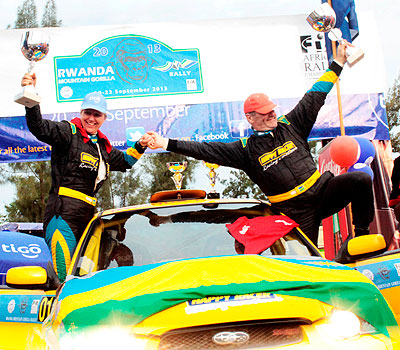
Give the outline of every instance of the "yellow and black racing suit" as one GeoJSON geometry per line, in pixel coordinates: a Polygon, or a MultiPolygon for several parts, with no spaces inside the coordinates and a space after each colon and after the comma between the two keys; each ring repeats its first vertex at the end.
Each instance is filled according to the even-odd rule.
{"type": "Polygon", "coordinates": [[[61,281],[65,279],[72,256],[78,241],[88,223],[93,216],[96,203],[95,195],[108,176],[110,171],[125,171],[133,166],[146,150],[137,142],[134,148],[129,148],[125,153],[113,147],[106,136],[98,130],[96,137],[89,136],[82,126],[80,118],[75,118],[70,122],[66,121],[58,122],[43,119],[38,105],[32,108],[26,108],[26,117],[28,128],[37,139],[51,145],[51,170],[52,182],[48,200],[46,205],[43,223],[44,223],[45,239],[50,248],[54,267],[61,281]],[[98,179],[99,167],[104,168],[104,174],[98,179]]]}
{"type": "Polygon", "coordinates": [[[268,197],[273,206],[296,221],[313,242],[317,243],[319,226],[322,219],[331,215],[352,202],[353,222],[356,228],[367,229],[374,216],[374,205],[371,179],[368,174],[361,172],[348,173],[334,177],[332,173],[326,172],[320,175],[311,156],[307,139],[316,120],[319,111],[323,105],[327,95],[337,80],[342,68],[334,61],[327,70],[290,112],[278,118],[278,125],[273,131],[259,132],[255,131],[253,135],[248,138],[230,143],[215,142],[207,143],[188,141],[169,140],[167,150],[221,165],[243,170],[261,189],[268,197]]]}

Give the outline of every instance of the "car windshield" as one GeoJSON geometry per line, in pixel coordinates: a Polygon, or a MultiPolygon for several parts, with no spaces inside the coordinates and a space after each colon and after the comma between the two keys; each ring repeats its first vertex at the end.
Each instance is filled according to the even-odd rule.
{"type": "MultiPolygon", "coordinates": [[[[234,238],[225,225],[235,223],[240,218],[252,219],[274,215],[267,204],[250,202],[239,203],[203,204],[159,207],[143,210],[129,210],[99,218],[91,227],[91,231],[79,252],[79,258],[75,267],[75,275],[82,275],[95,271],[121,266],[138,266],[182,259],[197,258],[215,256],[243,254],[245,247],[234,238]]],[[[260,254],[266,256],[274,255],[305,256],[318,255],[296,228],[289,231],[286,235],[270,243],[260,254]]],[[[262,226],[261,231],[268,232],[268,228],[262,226]]]]}

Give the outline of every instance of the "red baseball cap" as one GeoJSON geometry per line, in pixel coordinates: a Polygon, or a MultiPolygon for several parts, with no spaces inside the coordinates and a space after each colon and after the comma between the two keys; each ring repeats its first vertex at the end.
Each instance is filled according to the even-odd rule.
{"type": "Polygon", "coordinates": [[[277,105],[271,101],[267,95],[262,93],[254,93],[256,94],[252,94],[245,100],[244,105],[244,113],[248,113],[254,111],[262,114],[266,114],[272,111],[277,105]]]}

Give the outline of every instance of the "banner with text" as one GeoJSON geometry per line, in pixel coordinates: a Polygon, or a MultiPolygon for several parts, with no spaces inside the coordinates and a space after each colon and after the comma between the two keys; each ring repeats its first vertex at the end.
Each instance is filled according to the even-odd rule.
{"type": "Polygon", "coordinates": [[[55,57],[54,62],[56,77],[56,93],[58,102],[81,100],[88,93],[94,91],[100,92],[108,98],[113,98],[202,92],[202,80],[198,50],[173,50],[166,45],[153,39],[135,35],[123,35],[103,40],[87,49],[82,55],[76,56],[55,57]]]}
{"type": "MultiPolygon", "coordinates": [[[[212,141],[229,142],[236,141],[243,137],[249,137],[252,132],[243,114],[241,100],[236,102],[189,105],[172,105],[152,107],[132,108],[112,110],[108,112],[107,120],[102,127],[103,132],[107,135],[114,147],[123,150],[132,145],[148,130],[154,130],[167,137],[188,140],[214,142],[212,141]]],[[[388,140],[386,113],[382,103],[383,99],[381,93],[373,95],[359,95],[343,96],[344,106],[344,121],[348,124],[347,135],[357,135],[371,139],[388,140]]],[[[24,116],[16,117],[0,118],[0,162],[15,162],[39,160],[46,160],[50,158],[50,147],[36,139],[29,131],[24,116]]],[[[319,139],[332,138],[340,134],[340,127],[336,114],[330,112],[335,106],[335,96],[328,96],[327,103],[323,108],[310,135],[310,139],[319,139]]],[[[291,109],[297,103],[297,99],[277,99],[278,111],[291,109]]],[[[66,113],[62,114],[44,115],[44,117],[55,121],[70,120],[78,115],[78,113],[66,113]]],[[[155,152],[148,149],[146,152],[155,152]]]]}
{"type": "MultiPolygon", "coordinates": [[[[313,30],[306,20],[306,15],[242,19],[211,20],[195,22],[138,24],[134,25],[40,28],[50,36],[49,52],[45,58],[34,65],[37,78],[36,90],[42,96],[41,109],[44,117],[53,120],[69,120],[78,115],[83,97],[87,92],[100,91],[107,98],[109,113],[102,130],[118,148],[124,149],[147,130],[157,130],[165,136],[182,139],[229,142],[250,135],[250,129],[242,110],[243,102],[250,93],[265,92],[279,105],[278,114],[286,114],[328,67],[324,36],[313,30]]],[[[345,66],[340,78],[340,89],[346,134],[363,135],[371,139],[389,139],[388,126],[383,93],[385,89],[383,59],[373,14],[367,12],[359,14],[359,25],[364,29],[356,43],[365,51],[365,58],[352,68],[345,66]]],[[[22,106],[14,102],[14,96],[21,90],[20,81],[28,66],[28,62],[21,53],[19,43],[25,29],[0,31],[0,40],[8,52],[0,57],[0,69],[2,80],[0,87],[0,162],[12,162],[49,159],[50,147],[37,141],[27,129],[22,106]]],[[[336,89],[332,89],[310,136],[311,139],[331,138],[340,134],[336,89]]]]}

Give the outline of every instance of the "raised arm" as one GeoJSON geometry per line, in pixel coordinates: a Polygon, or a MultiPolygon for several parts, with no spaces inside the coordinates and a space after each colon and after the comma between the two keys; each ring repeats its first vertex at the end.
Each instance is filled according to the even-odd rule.
{"type": "Polygon", "coordinates": [[[346,60],[346,47],[352,45],[346,42],[339,45],[337,51],[337,56],[323,75],[317,80],[293,109],[286,116],[289,122],[293,124],[299,133],[306,139],[311,131],[320,110],[324,104],[327,96],[339,78],[346,60]]]}
{"type": "Polygon", "coordinates": [[[244,148],[241,142],[239,141],[229,143],[215,142],[206,142],[184,141],[165,138],[155,132],[147,132],[147,137],[151,137],[154,139],[148,141],[148,146],[152,149],[157,149],[162,148],[168,151],[173,152],[194,158],[199,160],[203,160],[208,162],[239,169],[243,169],[246,165],[244,148]]]}
{"type": "MultiPolygon", "coordinates": [[[[50,145],[62,148],[68,145],[71,139],[71,128],[67,122],[56,122],[45,119],[42,118],[39,104],[31,108],[25,106],[26,114],[25,115],[28,127],[30,131],[37,139],[50,145]]],[[[25,73],[21,80],[21,86],[36,85],[37,78],[35,73],[31,74],[29,73],[25,73]]]]}

